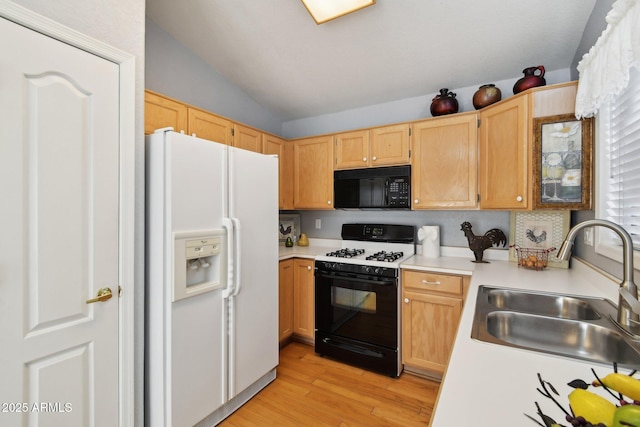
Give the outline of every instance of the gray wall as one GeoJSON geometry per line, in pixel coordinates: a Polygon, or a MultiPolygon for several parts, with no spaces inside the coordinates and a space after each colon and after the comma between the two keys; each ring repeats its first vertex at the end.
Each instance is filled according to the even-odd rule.
{"type": "MultiPolygon", "coordinates": [[[[417,120],[432,117],[430,113],[430,104],[437,93],[432,93],[385,103],[367,106],[335,113],[289,121],[283,123],[283,135],[287,138],[295,138],[307,136],[381,125],[392,123],[417,120]]],[[[448,88],[456,94],[459,105],[459,112],[474,111],[472,100],[474,94],[483,83],[494,83],[501,91],[503,100],[513,96],[513,84],[523,76],[520,74],[510,79],[494,82],[479,82],[472,86],[461,88],[448,88]]],[[[571,81],[571,74],[569,68],[547,71],[544,76],[548,85],[571,81]]]]}
{"type": "Polygon", "coordinates": [[[135,56],[136,65],[135,78],[135,107],[136,138],[135,145],[136,181],[135,258],[136,262],[135,279],[135,366],[136,372],[135,385],[135,425],[143,425],[144,407],[144,388],[144,245],[144,81],[144,68],[145,64],[144,37],[145,26],[144,22],[145,6],[144,0],[60,0],[52,1],[30,0],[14,0],[14,2],[35,12],[135,56]]]}
{"type": "Polygon", "coordinates": [[[581,40],[575,54],[571,69],[571,80],[578,80],[579,77],[577,69],[578,64],[582,58],[591,48],[595,43],[607,25],[605,19],[606,15],[610,11],[615,0],[598,0],[595,4],[592,12],[586,26],[581,40]]]}
{"type": "Polygon", "coordinates": [[[308,237],[319,238],[340,239],[341,227],[343,223],[385,223],[411,225],[418,227],[425,225],[440,225],[441,238],[440,243],[444,246],[468,247],[467,241],[460,228],[461,222],[468,221],[472,224],[474,233],[478,235],[482,235],[491,228],[499,228],[509,237],[510,213],[505,211],[376,211],[336,210],[334,211],[303,211],[295,212],[301,215],[301,231],[307,233],[308,237]],[[315,219],[321,219],[321,230],[315,229],[315,219]]]}
{"type": "Polygon", "coordinates": [[[146,88],[152,90],[231,119],[281,136],[283,119],[257,103],[242,90],[230,82],[153,22],[146,18],[146,88]]]}

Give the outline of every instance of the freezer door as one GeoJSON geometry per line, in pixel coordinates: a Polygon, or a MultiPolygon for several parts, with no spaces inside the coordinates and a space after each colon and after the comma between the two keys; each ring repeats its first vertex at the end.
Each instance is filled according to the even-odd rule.
{"type": "Polygon", "coordinates": [[[166,193],[170,199],[170,208],[168,220],[171,225],[171,232],[200,230],[205,229],[218,229],[222,227],[222,219],[226,216],[227,206],[227,190],[228,186],[226,154],[227,146],[186,135],[173,132],[168,132],[167,137],[167,143],[165,147],[167,154],[166,158],[170,165],[167,169],[166,183],[167,187],[166,193]]]}
{"type": "Polygon", "coordinates": [[[235,289],[233,293],[230,327],[230,353],[229,358],[230,398],[238,394],[275,367],[278,362],[278,159],[273,156],[268,156],[244,150],[229,148],[229,214],[234,223],[235,243],[235,289]]]}
{"type": "MultiPolygon", "coordinates": [[[[225,305],[224,288],[171,303],[171,364],[172,426],[193,425],[218,408],[227,400],[226,380],[227,374],[226,360],[225,305]]],[[[166,194],[171,198],[168,218],[171,225],[171,236],[181,233],[223,228],[223,221],[227,207],[227,146],[177,133],[169,133],[166,148],[169,163],[166,194]]]]}
{"type": "MultiPolygon", "coordinates": [[[[226,301],[223,297],[224,289],[216,287],[209,291],[187,298],[173,300],[174,281],[179,269],[189,268],[184,253],[180,262],[176,262],[174,243],[178,237],[195,236],[204,230],[220,230],[227,205],[227,189],[226,146],[173,132],[152,134],[147,141],[147,236],[151,247],[147,248],[148,283],[147,288],[147,401],[151,403],[147,411],[155,426],[193,426],[227,401],[227,379],[226,301]]],[[[224,241],[224,235],[220,234],[220,241],[224,241]]]]}

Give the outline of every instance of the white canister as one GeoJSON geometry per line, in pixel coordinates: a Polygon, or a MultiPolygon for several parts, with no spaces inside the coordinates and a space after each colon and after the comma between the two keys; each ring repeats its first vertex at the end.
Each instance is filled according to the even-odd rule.
{"type": "Polygon", "coordinates": [[[418,231],[418,238],[422,245],[422,256],[429,258],[436,258],[440,257],[440,233],[439,226],[433,226],[427,225],[421,227],[418,231]]]}

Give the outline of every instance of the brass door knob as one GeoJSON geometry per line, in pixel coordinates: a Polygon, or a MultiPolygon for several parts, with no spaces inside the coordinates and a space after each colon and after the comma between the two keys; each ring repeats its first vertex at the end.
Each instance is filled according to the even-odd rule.
{"type": "Polygon", "coordinates": [[[109,299],[113,296],[112,292],[110,288],[105,287],[100,289],[99,290],[96,297],[88,300],[85,302],[88,304],[105,301],[109,299]]]}

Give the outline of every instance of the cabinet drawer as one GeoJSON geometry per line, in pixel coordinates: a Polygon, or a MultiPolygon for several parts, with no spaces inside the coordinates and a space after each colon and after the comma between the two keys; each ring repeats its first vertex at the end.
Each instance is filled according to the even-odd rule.
{"type": "Polygon", "coordinates": [[[427,272],[409,271],[403,270],[402,277],[402,286],[405,288],[410,288],[445,294],[449,295],[462,296],[463,286],[463,282],[462,277],[458,276],[433,273],[427,272]]]}

